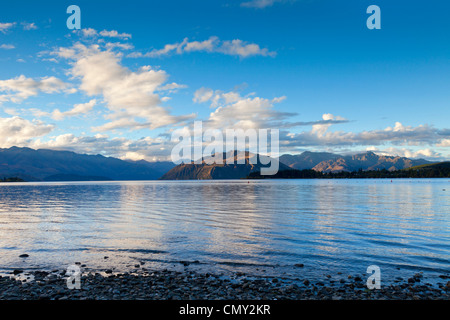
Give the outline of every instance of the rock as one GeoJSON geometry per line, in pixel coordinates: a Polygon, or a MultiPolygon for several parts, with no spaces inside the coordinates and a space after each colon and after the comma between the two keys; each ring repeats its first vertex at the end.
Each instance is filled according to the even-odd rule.
{"type": "Polygon", "coordinates": [[[303,284],[307,286],[310,284],[310,281],[306,279],[306,280],[303,281],[303,284]]]}
{"type": "Polygon", "coordinates": [[[300,268],[304,267],[304,264],[298,263],[300,264],[296,264],[293,266],[297,267],[301,267],[300,268]]]}
{"type": "Polygon", "coordinates": [[[23,270],[19,269],[14,269],[12,273],[15,275],[23,273],[23,270]]]}
{"type": "Polygon", "coordinates": [[[26,258],[30,256],[27,254],[22,254],[18,257],[22,258],[26,258]]]}

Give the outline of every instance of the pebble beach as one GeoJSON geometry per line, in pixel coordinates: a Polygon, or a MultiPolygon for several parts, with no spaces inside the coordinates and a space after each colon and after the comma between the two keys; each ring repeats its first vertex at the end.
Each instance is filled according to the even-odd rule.
{"type": "Polygon", "coordinates": [[[80,281],[80,289],[69,289],[67,285],[67,276],[65,271],[37,271],[15,270],[9,275],[0,276],[0,300],[7,300],[448,300],[450,296],[450,275],[444,274],[440,276],[441,282],[434,285],[424,282],[422,274],[418,273],[409,278],[397,279],[395,283],[383,286],[379,289],[368,290],[365,281],[362,277],[342,274],[334,276],[329,275],[320,281],[313,281],[306,279],[299,279],[292,281],[280,278],[256,277],[238,273],[226,276],[207,273],[199,273],[191,271],[149,270],[141,266],[140,268],[120,273],[109,270],[83,272],[80,281]]]}

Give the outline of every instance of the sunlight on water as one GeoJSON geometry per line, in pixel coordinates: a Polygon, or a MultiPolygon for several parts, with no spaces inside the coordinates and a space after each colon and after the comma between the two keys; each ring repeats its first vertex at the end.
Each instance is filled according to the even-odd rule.
{"type": "Polygon", "coordinates": [[[186,261],[190,263],[188,268],[211,272],[241,271],[251,273],[291,277],[306,276],[319,278],[326,274],[344,273],[365,274],[367,266],[374,264],[380,266],[385,280],[422,271],[431,279],[450,270],[450,192],[449,179],[399,180],[335,180],[214,181],[179,181],[51,183],[17,183],[0,185],[0,269],[63,269],[78,261],[94,269],[112,267],[121,270],[143,261],[150,268],[183,269],[186,261]],[[23,253],[29,254],[28,258],[18,258],[23,253]],[[295,267],[298,263],[304,264],[303,268],[295,267]]]}

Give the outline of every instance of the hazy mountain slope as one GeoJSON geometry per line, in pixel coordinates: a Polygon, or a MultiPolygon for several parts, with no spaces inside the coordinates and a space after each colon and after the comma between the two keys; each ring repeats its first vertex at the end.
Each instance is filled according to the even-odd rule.
{"type": "Polygon", "coordinates": [[[364,153],[351,156],[342,156],[336,159],[322,162],[313,167],[314,170],[323,172],[356,171],[361,169],[364,170],[380,170],[385,169],[391,171],[404,169],[419,165],[431,163],[430,162],[422,159],[409,159],[404,157],[392,156],[381,156],[371,152],[364,153]]]}
{"type": "Polygon", "coordinates": [[[301,170],[306,169],[310,169],[322,162],[332,160],[343,156],[331,153],[321,152],[312,152],[306,151],[301,154],[295,155],[286,154],[279,157],[280,162],[294,169],[301,170]]]}
{"type": "Polygon", "coordinates": [[[67,151],[58,151],[41,149],[37,150],[26,148],[13,147],[8,149],[0,149],[0,176],[9,177],[13,176],[21,178],[28,181],[35,180],[44,180],[49,177],[61,177],[61,175],[66,175],[83,179],[89,180],[93,177],[102,177],[103,179],[122,180],[147,180],[158,179],[169,168],[171,163],[150,163],[145,161],[131,162],[109,157],[105,157],[101,155],[91,155],[79,154],[67,151]]]}

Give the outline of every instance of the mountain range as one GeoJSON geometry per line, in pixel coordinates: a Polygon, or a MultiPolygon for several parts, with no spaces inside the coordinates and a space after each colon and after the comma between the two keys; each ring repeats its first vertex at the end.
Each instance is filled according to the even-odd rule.
{"type": "Polygon", "coordinates": [[[61,151],[42,149],[37,150],[26,148],[12,147],[8,149],[0,149],[0,177],[16,177],[28,181],[76,181],[109,180],[152,180],[157,179],[175,166],[172,162],[127,161],[111,157],[105,157],[101,155],[93,155],[79,154],[68,151],[61,151]]]}
{"type": "MultiPolygon", "coordinates": [[[[99,155],[78,154],[74,152],[42,149],[36,150],[28,148],[11,147],[7,149],[0,149],[0,178],[16,177],[28,181],[77,181],[122,180],[151,180],[160,179],[167,180],[210,179],[237,179],[247,177],[251,172],[260,171],[263,166],[259,160],[261,156],[258,156],[258,161],[251,161],[256,155],[245,152],[235,152],[224,154],[225,163],[213,164],[207,164],[204,160],[201,164],[183,163],[177,166],[168,161],[159,162],[135,161],[130,161],[99,155]],[[242,159],[244,164],[236,164],[238,159],[242,159]]],[[[279,170],[299,169],[297,170],[310,169],[325,172],[331,172],[386,169],[392,171],[423,165],[430,164],[428,160],[378,155],[372,152],[346,156],[330,153],[307,151],[297,155],[282,155],[280,159],[279,170]]]]}
{"type": "Polygon", "coordinates": [[[326,172],[357,171],[361,169],[365,171],[374,170],[380,170],[385,169],[391,171],[404,169],[412,167],[432,163],[423,159],[411,159],[403,157],[378,155],[370,151],[360,154],[344,156],[331,153],[316,153],[307,151],[297,155],[282,155],[280,158],[280,162],[284,163],[293,169],[301,170],[306,169],[312,169],[317,171],[326,172]]]}
{"type": "MultiPolygon", "coordinates": [[[[266,163],[269,162],[267,157],[260,156],[246,152],[240,152],[232,151],[227,153],[223,153],[222,159],[223,159],[222,163],[216,164],[209,164],[208,159],[204,159],[201,164],[189,163],[184,163],[175,167],[161,177],[161,180],[187,180],[230,179],[238,179],[247,177],[251,173],[257,171],[259,173],[262,167],[267,167],[270,165],[264,165],[260,162],[261,158],[267,158],[262,162],[266,163]],[[242,160],[243,164],[237,164],[238,160],[242,160]]],[[[289,167],[279,162],[279,170],[289,170],[289,167]]]]}

